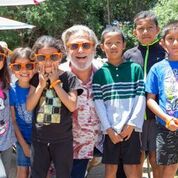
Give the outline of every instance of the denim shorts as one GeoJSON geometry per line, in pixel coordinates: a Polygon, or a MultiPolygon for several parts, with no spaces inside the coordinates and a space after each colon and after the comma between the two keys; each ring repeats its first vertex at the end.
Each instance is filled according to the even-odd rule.
{"type": "Polygon", "coordinates": [[[16,161],[17,159],[17,166],[20,166],[27,167],[31,166],[30,159],[30,157],[26,157],[20,144],[18,143],[16,143],[17,158],[16,161]]]}

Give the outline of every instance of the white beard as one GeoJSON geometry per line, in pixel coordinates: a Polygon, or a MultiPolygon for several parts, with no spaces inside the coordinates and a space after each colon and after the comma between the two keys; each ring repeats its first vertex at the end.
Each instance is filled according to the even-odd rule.
{"type": "Polygon", "coordinates": [[[89,55],[86,61],[86,63],[82,63],[76,62],[74,59],[73,61],[70,55],[67,56],[67,60],[71,62],[72,66],[76,68],[78,70],[83,71],[87,69],[91,66],[92,62],[92,61],[94,58],[95,54],[90,54],[92,55],[89,55]]]}

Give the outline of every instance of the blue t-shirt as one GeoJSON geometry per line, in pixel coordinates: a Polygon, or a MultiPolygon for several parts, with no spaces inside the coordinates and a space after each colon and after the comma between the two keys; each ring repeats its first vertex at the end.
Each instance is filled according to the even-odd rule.
{"type": "Polygon", "coordinates": [[[13,106],[14,106],[16,117],[16,121],[19,128],[21,132],[21,133],[26,141],[26,142],[30,144],[31,142],[32,123],[32,112],[28,112],[26,109],[26,100],[29,92],[29,88],[23,88],[18,85],[18,80],[12,87],[11,85],[10,92],[10,105],[13,106]]]}
{"type": "MultiPolygon", "coordinates": [[[[146,87],[146,91],[147,93],[151,93],[157,95],[158,95],[159,103],[159,105],[164,112],[173,117],[178,118],[178,61],[173,61],[166,59],[165,59],[160,62],[156,63],[151,69],[147,77],[146,87]]],[[[165,123],[161,118],[157,117],[157,121],[161,124],[165,126],[165,123]]]]}

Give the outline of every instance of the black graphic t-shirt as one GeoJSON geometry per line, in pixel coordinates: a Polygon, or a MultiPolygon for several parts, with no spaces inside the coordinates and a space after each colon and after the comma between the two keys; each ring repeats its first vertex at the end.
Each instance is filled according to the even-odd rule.
{"type": "MultiPolygon", "coordinates": [[[[54,143],[62,141],[68,139],[72,138],[72,123],[71,114],[72,114],[63,104],[53,88],[49,88],[49,82],[47,86],[45,89],[44,89],[39,101],[35,109],[35,119],[33,120],[32,135],[32,139],[36,141],[39,141],[45,143],[54,143]]],[[[71,91],[76,90],[78,91],[79,96],[82,92],[78,79],[72,73],[68,72],[64,72],[63,74],[59,76],[59,80],[61,80],[60,86],[68,93],[71,91]]],[[[39,79],[38,74],[35,74],[30,83],[32,86],[37,87],[39,83],[39,79]]]]}

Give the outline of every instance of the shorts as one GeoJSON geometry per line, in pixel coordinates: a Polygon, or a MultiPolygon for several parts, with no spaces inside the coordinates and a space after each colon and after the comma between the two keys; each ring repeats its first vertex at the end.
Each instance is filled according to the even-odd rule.
{"type": "Polygon", "coordinates": [[[16,143],[17,158],[16,160],[17,164],[17,166],[30,167],[31,166],[30,157],[26,157],[23,150],[21,145],[18,143],[16,143]]]}
{"type": "Polygon", "coordinates": [[[143,128],[143,132],[141,134],[141,150],[147,152],[157,151],[156,150],[156,119],[151,119],[147,120],[144,120],[143,128]]]}
{"type": "Polygon", "coordinates": [[[129,140],[125,141],[115,144],[111,141],[108,135],[105,136],[105,139],[103,147],[103,154],[102,163],[107,164],[116,164],[118,165],[122,159],[123,164],[140,164],[141,151],[140,146],[140,134],[137,132],[133,131],[129,140]]]}
{"type": "Polygon", "coordinates": [[[157,147],[156,152],[156,156],[157,164],[162,165],[166,165],[177,164],[178,162],[178,130],[174,132],[169,130],[163,126],[161,125],[157,125],[157,129],[156,144],[157,147]]]}

